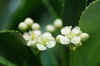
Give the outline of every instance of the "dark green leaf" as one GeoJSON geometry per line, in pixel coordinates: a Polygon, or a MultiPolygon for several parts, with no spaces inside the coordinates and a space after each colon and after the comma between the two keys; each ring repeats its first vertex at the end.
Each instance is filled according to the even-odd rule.
{"type": "Polygon", "coordinates": [[[52,15],[58,17],[63,18],[64,10],[64,0],[43,0],[44,4],[45,4],[52,15]]]}
{"type": "Polygon", "coordinates": [[[65,2],[64,6],[65,4],[64,9],[64,24],[67,25],[72,25],[73,26],[78,25],[78,22],[80,18],[80,16],[86,5],[87,1],[85,0],[76,0],[78,1],[74,0],[65,0],[65,2]]]}
{"type": "Polygon", "coordinates": [[[10,16],[16,9],[19,3],[18,0],[0,0],[0,30],[5,28],[5,26],[7,23],[10,16]]]}
{"type": "Polygon", "coordinates": [[[39,66],[40,66],[40,64],[39,60],[36,59],[39,59],[35,56],[34,55],[31,50],[27,47],[24,45],[26,44],[25,40],[24,40],[19,32],[11,31],[3,31],[1,32],[0,33],[0,56],[3,56],[8,59],[12,62],[18,64],[20,66],[23,64],[26,64],[24,65],[28,64],[28,66],[34,66],[32,65],[39,66]]]}
{"type": "Polygon", "coordinates": [[[68,54],[66,53],[68,53],[66,49],[65,48],[65,47],[57,45],[57,46],[51,49],[46,50],[48,51],[41,52],[40,56],[43,66],[68,66],[68,54]]]}
{"type": "MultiPolygon", "coordinates": [[[[1,8],[1,11],[2,9],[4,13],[1,15],[5,16],[1,18],[0,19],[2,19],[2,22],[1,23],[5,24],[3,25],[2,25],[1,29],[16,29],[17,25],[20,21],[22,21],[27,17],[38,18],[38,15],[40,15],[42,8],[41,9],[42,5],[42,4],[41,0],[16,0],[12,1],[12,0],[7,1],[3,0],[5,1],[3,4],[6,2],[10,2],[12,3],[7,3],[6,7],[5,7],[4,11],[2,8],[4,8],[4,7],[1,8]]],[[[0,5],[2,6],[4,5],[0,5]]]]}
{"type": "Polygon", "coordinates": [[[18,66],[12,63],[8,60],[3,57],[0,56],[0,66],[18,66]]]}
{"type": "Polygon", "coordinates": [[[87,41],[83,43],[83,46],[78,49],[77,50],[76,52],[72,53],[71,63],[70,66],[100,66],[100,51],[99,53],[100,47],[100,0],[96,1],[89,5],[89,7],[87,7],[85,11],[83,13],[80,19],[80,24],[79,24],[82,30],[85,32],[89,33],[90,37],[87,41]]]}

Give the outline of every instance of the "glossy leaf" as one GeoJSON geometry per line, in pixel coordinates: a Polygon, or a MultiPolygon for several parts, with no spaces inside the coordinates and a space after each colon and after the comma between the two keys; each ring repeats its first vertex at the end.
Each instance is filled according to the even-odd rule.
{"type": "Polygon", "coordinates": [[[19,32],[11,31],[3,31],[1,32],[0,33],[0,56],[2,56],[6,58],[12,62],[18,64],[20,66],[24,64],[27,65],[28,63],[28,66],[34,66],[32,65],[39,66],[40,66],[39,60],[36,59],[38,59],[32,52],[29,48],[24,45],[26,44],[25,40],[24,40],[19,32]]]}
{"type": "Polygon", "coordinates": [[[100,66],[100,51],[99,53],[100,47],[100,1],[98,1],[100,0],[96,1],[89,5],[83,13],[80,19],[80,24],[79,24],[82,30],[85,32],[89,33],[90,37],[87,41],[83,43],[82,48],[81,46],[78,50],[77,48],[77,51],[71,54],[72,55],[71,59],[71,63],[70,66],[100,66]]]}

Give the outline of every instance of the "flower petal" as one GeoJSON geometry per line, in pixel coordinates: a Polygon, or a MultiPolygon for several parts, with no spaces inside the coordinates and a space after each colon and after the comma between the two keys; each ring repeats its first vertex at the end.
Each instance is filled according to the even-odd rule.
{"type": "Polygon", "coordinates": [[[62,36],[59,41],[62,45],[66,45],[70,44],[70,39],[66,37],[62,36]]]}
{"type": "Polygon", "coordinates": [[[56,41],[52,40],[48,42],[47,41],[46,46],[49,48],[51,48],[55,47],[56,43],[56,41]]]}
{"type": "Polygon", "coordinates": [[[61,29],[61,34],[66,35],[70,33],[71,31],[72,26],[67,26],[61,29]]]}
{"type": "Polygon", "coordinates": [[[40,44],[36,44],[37,48],[41,51],[43,51],[47,50],[47,47],[43,46],[45,45],[40,44]]]}
{"type": "Polygon", "coordinates": [[[76,36],[72,38],[71,42],[76,45],[81,43],[81,38],[78,36],[76,36]]]}

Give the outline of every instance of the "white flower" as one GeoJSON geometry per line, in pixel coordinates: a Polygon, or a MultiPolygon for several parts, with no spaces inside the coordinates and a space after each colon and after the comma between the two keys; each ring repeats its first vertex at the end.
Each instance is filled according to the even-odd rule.
{"type": "Polygon", "coordinates": [[[67,26],[61,29],[61,34],[66,35],[68,35],[71,31],[72,26],[67,26]]]}
{"type": "Polygon", "coordinates": [[[47,32],[43,33],[41,36],[41,40],[45,42],[49,42],[50,41],[55,40],[55,39],[52,35],[51,33],[47,32]]]}
{"type": "Polygon", "coordinates": [[[41,35],[42,39],[49,40],[54,40],[54,38],[50,32],[46,32],[41,35]]]}
{"type": "Polygon", "coordinates": [[[72,44],[76,46],[81,46],[82,45],[82,41],[84,41],[89,38],[89,35],[86,33],[82,33],[82,30],[81,32],[80,27],[76,26],[76,27],[72,29],[72,26],[65,26],[65,27],[61,29],[61,34],[63,35],[59,35],[56,37],[56,41],[62,44],[63,45],[72,44]]]}
{"type": "Polygon", "coordinates": [[[47,50],[47,47],[43,46],[45,45],[40,44],[36,44],[36,45],[38,49],[38,50],[43,51],[47,50]]]}
{"type": "Polygon", "coordinates": [[[24,22],[26,24],[29,26],[33,26],[31,25],[35,22],[30,18],[26,18],[24,22]]]}
{"type": "Polygon", "coordinates": [[[41,31],[39,30],[34,30],[34,34],[38,36],[42,35],[41,34],[41,31]]]}
{"type": "Polygon", "coordinates": [[[63,24],[62,20],[58,18],[58,20],[57,18],[54,22],[54,26],[58,28],[63,26],[63,24]]]}
{"type": "Polygon", "coordinates": [[[59,40],[59,41],[62,45],[66,45],[70,44],[70,39],[66,37],[62,36],[61,36],[59,40]]]}
{"type": "Polygon", "coordinates": [[[81,44],[81,38],[78,36],[76,36],[72,38],[71,41],[73,44],[77,46],[79,44],[81,44]]]}
{"type": "Polygon", "coordinates": [[[86,33],[82,33],[80,36],[83,41],[84,41],[89,38],[89,35],[86,33]]]}
{"type": "Polygon", "coordinates": [[[36,46],[36,45],[41,34],[42,33],[38,30],[34,30],[34,31],[25,32],[23,35],[24,39],[27,40],[27,46],[37,47],[36,46]]]}
{"type": "Polygon", "coordinates": [[[28,25],[22,22],[18,25],[19,30],[24,31],[26,31],[28,29],[28,25]]]}
{"type": "Polygon", "coordinates": [[[34,34],[34,37],[39,37],[41,35],[41,31],[39,30],[35,30],[33,31],[29,31],[29,35],[30,33],[31,35],[34,34]]]}
{"type": "Polygon", "coordinates": [[[80,35],[82,33],[80,29],[80,27],[76,26],[78,27],[76,27],[72,29],[72,33],[76,35],[80,35]]]}
{"type": "Polygon", "coordinates": [[[50,32],[54,32],[55,31],[55,27],[52,25],[47,25],[46,27],[46,31],[50,32]]]}
{"type": "Polygon", "coordinates": [[[37,30],[33,30],[35,31],[30,31],[31,39],[32,40],[37,39],[37,41],[39,36],[40,38],[41,32],[42,31],[37,30]]]}
{"type": "Polygon", "coordinates": [[[54,40],[52,40],[48,42],[47,41],[46,45],[48,48],[52,48],[55,47],[56,43],[56,41],[54,40]]]}
{"type": "Polygon", "coordinates": [[[53,35],[49,32],[44,32],[42,35],[42,36],[47,37],[49,36],[50,37],[53,35]]]}
{"type": "Polygon", "coordinates": [[[23,35],[23,37],[26,41],[30,40],[30,36],[26,31],[23,35]]]}
{"type": "Polygon", "coordinates": [[[35,40],[30,40],[27,42],[27,46],[31,46],[35,47],[36,46],[36,42],[38,41],[35,40]]]}
{"type": "Polygon", "coordinates": [[[47,48],[52,48],[55,47],[56,44],[56,42],[53,36],[51,35],[51,33],[47,32],[44,33],[40,36],[40,38],[38,39],[38,44],[39,44],[37,48],[42,51],[41,49],[42,49],[42,47],[45,48],[45,51],[47,48]],[[43,46],[41,47],[41,46],[43,46]],[[40,45],[40,46],[39,46],[40,45]],[[41,49],[40,49],[41,48],[41,49]]]}
{"type": "Polygon", "coordinates": [[[34,23],[32,26],[32,29],[35,30],[39,30],[40,29],[40,25],[38,23],[34,23]]]}
{"type": "Polygon", "coordinates": [[[60,39],[60,38],[64,36],[62,35],[57,35],[56,39],[57,41],[58,43],[60,39]]]}

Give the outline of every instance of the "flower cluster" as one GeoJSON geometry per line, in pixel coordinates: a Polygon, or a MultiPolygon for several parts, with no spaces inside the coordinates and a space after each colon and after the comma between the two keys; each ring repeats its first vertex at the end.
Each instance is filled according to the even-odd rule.
{"type": "Polygon", "coordinates": [[[34,22],[35,21],[30,18],[26,18],[25,20],[18,25],[19,30],[22,31],[26,31],[30,29],[35,30],[39,30],[40,29],[40,25],[39,24],[34,22]]]}
{"type": "Polygon", "coordinates": [[[34,21],[30,18],[26,18],[24,22],[21,22],[18,26],[19,30],[22,31],[23,37],[26,41],[27,42],[27,46],[39,49],[41,51],[47,50],[47,48],[51,48],[55,47],[56,43],[56,40],[55,39],[50,32],[46,32],[42,33],[40,30],[40,25],[38,23],[34,23],[34,21]]]}
{"type": "Polygon", "coordinates": [[[18,26],[19,30],[22,32],[23,36],[23,37],[26,41],[27,42],[27,46],[31,47],[36,48],[41,51],[48,50],[46,49],[55,47],[57,42],[63,45],[73,46],[72,45],[74,46],[72,47],[77,47],[82,45],[82,42],[86,40],[87,38],[88,40],[89,35],[87,33],[83,33],[80,29],[81,28],[77,26],[73,28],[71,27],[73,26],[68,26],[62,27],[63,25],[63,23],[61,19],[57,19],[53,21],[55,22],[52,24],[47,25],[46,28],[46,32],[42,33],[41,29],[40,31],[40,26],[39,24],[34,22],[35,21],[30,18],[26,18],[24,22],[21,22],[18,26]],[[61,34],[59,34],[55,37],[57,38],[53,37],[53,35],[51,33],[58,29],[60,29],[58,28],[62,29],[60,30],[61,34]]]}
{"type": "Polygon", "coordinates": [[[66,26],[61,29],[61,34],[56,37],[57,42],[58,42],[63,45],[68,45],[73,44],[75,46],[81,46],[82,45],[82,41],[86,41],[85,40],[89,38],[87,37],[89,37],[87,33],[83,33],[80,29],[81,28],[77,26],[72,29],[72,26],[66,26]]]}

